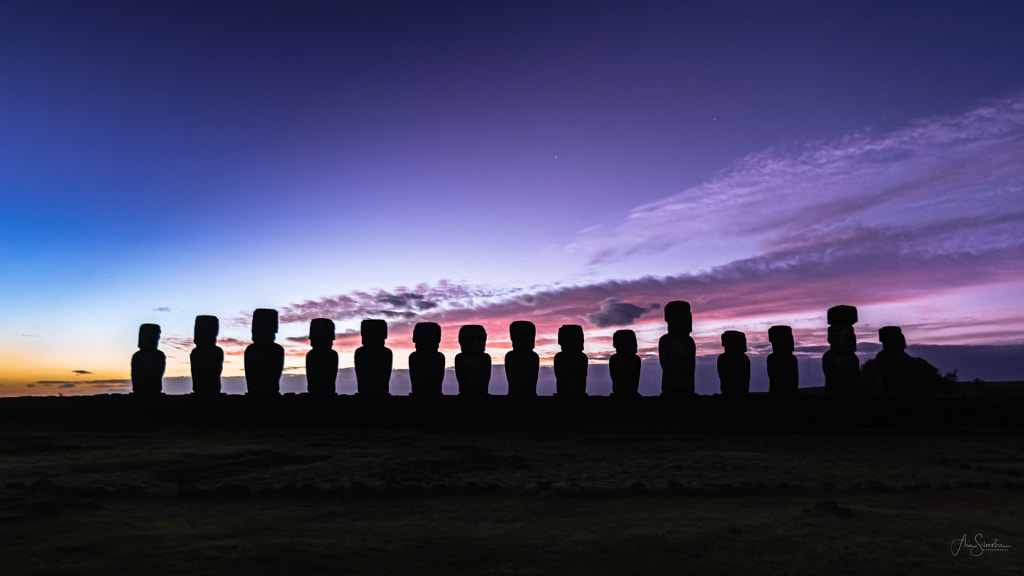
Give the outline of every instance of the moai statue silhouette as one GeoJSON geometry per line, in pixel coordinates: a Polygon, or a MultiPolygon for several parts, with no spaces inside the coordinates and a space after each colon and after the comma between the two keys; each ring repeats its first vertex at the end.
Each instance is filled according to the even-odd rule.
{"type": "Polygon", "coordinates": [[[280,395],[280,379],[283,371],[285,354],[283,347],[276,343],[275,339],[278,328],[278,312],[273,309],[255,309],[251,325],[253,342],[245,349],[244,360],[247,394],[256,397],[267,397],[280,395]]]}
{"type": "Polygon", "coordinates": [[[875,357],[882,389],[881,392],[887,395],[906,396],[915,394],[914,362],[912,357],[906,353],[906,340],[901,328],[896,326],[884,326],[879,331],[879,339],[883,347],[875,357]]]}
{"type": "Polygon", "coordinates": [[[140,397],[153,397],[162,395],[162,377],[165,371],[166,361],[164,353],[157,349],[160,335],[160,326],[156,324],[142,324],[139,329],[138,340],[138,351],[133,354],[131,361],[131,377],[133,394],[140,397]]]}
{"type": "Polygon", "coordinates": [[[335,337],[335,326],[332,320],[325,318],[317,318],[310,321],[310,337],[311,349],[306,356],[306,369],[307,391],[310,395],[321,396],[331,396],[336,395],[336,381],[338,372],[339,354],[332,348],[335,337]]]}
{"type": "Polygon", "coordinates": [[[767,370],[769,378],[769,393],[773,395],[784,396],[797,394],[799,378],[797,359],[794,354],[795,344],[791,327],[783,325],[769,327],[768,335],[773,351],[767,358],[767,370]]]}
{"type": "Polygon", "coordinates": [[[556,379],[556,395],[562,397],[577,398],[586,396],[586,387],[588,359],[584,352],[584,333],[581,325],[564,325],[559,328],[558,335],[558,343],[562,350],[554,356],[554,371],[556,379]]]}
{"type": "Polygon", "coordinates": [[[638,347],[636,335],[633,330],[619,330],[613,333],[613,346],[617,352],[609,358],[609,367],[612,383],[612,397],[635,397],[639,395],[638,391],[641,367],[641,358],[637,355],[638,347]]]}
{"type": "Polygon", "coordinates": [[[218,396],[221,392],[221,377],[224,359],[224,351],[216,345],[216,340],[219,330],[219,321],[216,316],[200,315],[195,318],[194,331],[194,339],[195,347],[190,354],[190,363],[193,387],[193,395],[201,397],[218,396]]]}
{"type": "Polygon", "coordinates": [[[663,314],[668,325],[668,333],[659,338],[659,360],[662,370],[662,396],[692,396],[695,392],[694,378],[696,362],[696,349],[694,341],[689,335],[692,330],[692,319],[690,305],[685,301],[673,301],[666,304],[663,314]]]}
{"type": "Polygon", "coordinates": [[[854,306],[840,305],[829,309],[827,315],[828,325],[828,341],[831,347],[823,356],[822,363],[825,379],[826,393],[831,395],[846,396],[857,394],[859,390],[860,371],[859,360],[855,353],[856,349],[856,339],[853,326],[857,321],[857,310],[854,306]]]}
{"type": "Polygon", "coordinates": [[[354,360],[358,394],[372,396],[386,396],[390,394],[389,385],[393,361],[393,355],[391,350],[385,347],[385,343],[387,336],[387,322],[380,319],[364,319],[361,323],[361,330],[362,346],[355,351],[354,360]]]}
{"type": "Polygon", "coordinates": [[[722,396],[741,396],[749,393],[750,373],[750,361],[746,354],[747,346],[745,334],[739,331],[728,330],[721,334],[721,342],[725,352],[720,354],[717,360],[717,369],[720,380],[720,388],[722,396]]]}
{"type": "Polygon", "coordinates": [[[418,397],[438,397],[442,395],[442,386],[445,369],[445,355],[438,351],[441,339],[441,328],[437,323],[429,322],[420,322],[415,325],[413,332],[413,340],[415,347],[415,351],[411,353],[408,360],[411,385],[411,395],[418,397]]]}
{"type": "Polygon", "coordinates": [[[509,330],[513,348],[505,355],[505,370],[508,383],[508,396],[517,398],[535,397],[537,392],[537,384],[539,372],[539,356],[534,351],[536,332],[536,326],[530,321],[515,321],[510,324],[509,330]]]}
{"type": "Polygon", "coordinates": [[[485,352],[486,344],[486,332],[484,327],[479,325],[465,325],[460,328],[459,335],[459,343],[462,351],[455,357],[455,368],[459,389],[459,396],[476,397],[487,396],[489,382],[491,374],[491,357],[485,352]]]}

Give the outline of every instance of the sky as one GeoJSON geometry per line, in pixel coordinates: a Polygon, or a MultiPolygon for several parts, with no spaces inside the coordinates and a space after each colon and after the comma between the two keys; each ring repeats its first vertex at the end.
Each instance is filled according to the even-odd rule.
{"type": "MultiPolygon", "coordinates": [[[[140,323],[160,323],[169,383],[187,376],[195,315],[219,316],[227,380],[239,381],[253,308],[279,309],[287,373],[300,389],[310,319],[327,316],[338,324],[339,390],[354,389],[350,368],[361,318],[386,318],[397,369],[405,368],[415,321],[438,321],[449,366],[455,358],[459,325],[483,324],[496,366],[510,347],[507,324],[519,318],[536,322],[541,363],[550,365],[560,324],[583,325],[594,378],[601,379],[615,329],[637,331],[646,381],[657,381],[656,344],[665,327],[661,309],[668,300],[689,300],[694,313],[694,339],[704,364],[722,352],[718,336],[728,328],[746,331],[759,388],[769,325],[793,325],[804,386],[819,381],[828,306],[857,305],[860,361],[874,356],[879,326],[902,325],[912,352],[965,379],[1024,379],[1024,3],[1018,1],[796,2],[437,2],[415,1],[333,2],[0,1],[0,396],[124,392],[140,323]]],[[[698,390],[717,391],[713,373],[698,369],[698,390]]]]}

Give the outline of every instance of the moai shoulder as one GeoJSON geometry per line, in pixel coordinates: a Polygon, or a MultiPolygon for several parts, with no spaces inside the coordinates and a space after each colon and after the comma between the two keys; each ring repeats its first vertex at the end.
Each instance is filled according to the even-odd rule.
{"type": "Polygon", "coordinates": [[[306,369],[307,391],[310,395],[321,396],[331,396],[336,395],[336,382],[338,371],[338,354],[333,348],[333,342],[335,338],[335,326],[332,320],[325,318],[316,318],[310,322],[310,337],[311,349],[306,356],[306,369]]]}
{"type": "Polygon", "coordinates": [[[413,340],[416,350],[409,355],[409,372],[412,395],[418,397],[438,397],[442,395],[442,387],[445,369],[445,358],[443,353],[438,352],[442,334],[440,325],[432,322],[421,322],[414,325],[413,340]]]}
{"type": "Polygon", "coordinates": [[[487,396],[491,370],[491,357],[485,352],[486,346],[486,329],[480,325],[465,325],[460,328],[459,335],[459,340],[461,351],[455,358],[455,368],[459,389],[459,396],[476,397],[487,396]]]}

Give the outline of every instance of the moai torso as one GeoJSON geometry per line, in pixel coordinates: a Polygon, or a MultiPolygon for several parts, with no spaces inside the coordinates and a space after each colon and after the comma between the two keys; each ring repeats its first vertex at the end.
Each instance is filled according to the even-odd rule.
{"type": "Polygon", "coordinates": [[[689,303],[682,301],[672,301],[665,306],[665,318],[668,325],[668,333],[659,339],[659,360],[662,370],[662,394],[668,396],[692,396],[695,392],[695,367],[696,349],[694,341],[689,335],[692,328],[692,318],[689,303]]]}
{"type": "Polygon", "coordinates": [[[750,361],[746,354],[746,341],[745,336],[742,332],[734,331],[727,331],[722,334],[721,341],[726,351],[717,358],[717,368],[720,380],[720,388],[723,396],[737,396],[749,394],[750,368],[750,361]]]}
{"type": "Polygon", "coordinates": [[[510,337],[512,341],[513,349],[505,355],[505,371],[508,384],[508,396],[517,398],[535,397],[539,371],[539,357],[534,351],[536,328],[532,322],[524,321],[516,321],[510,324],[510,337]]]}
{"type": "Polygon", "coordinates": [[[853,326],[857,320],[857,312],[855,307],[842,305],[828,309],[828,340],[831,348],[823,356],[822,363],[825,379],[826,393],[830,395],[845,396],[858,394],[860,389],[860,369],[859,360],[855,354],[856,342],[853,326]]]}
{"type": "Polygon", "coordinates": [[[415,325],[413,333],[413,339],[415,346],[415,351],[410,354],[408,361],[412,395],[418,397],[437,397],[442,395],[442,386],[445,368],[445,358],[443,353],[439,352],[439,346],[441,338],[441,330],[438,324],[431,322],[422,322],[415,325]]]}
{"type": "Polygon", "coordinates": [[[310,340],[312,349],[306,354],[306,367],[307,391],[310,395],[323,396],[329,396],[336,395],[336,382],[338,370],[338,354],[332,347],[335,336],[335,327],[332,320],[324,318],[312,319],[310,326],[310,340]]]}
{"type": "Polygon", "coordinates": [[[641,367],[641,360],[637,353],[637,342],[635,333],[631,330],[618,330],[613,335],[613,345],[616,351],[609,360],[609,369],[612,382],[612,397],[634,397],[639,395],[639,383],[641,367]]]}
{"type": "Polygon", "coordinates": [[[221,377],[225,352],[215,344],[219,329],[219,322],[216,316],[201,315],[196,317],[194,328],[194,337],[195,347],[190,353],[190,364],[193,386],[193,394],[200,397],[218,396],[221,392],[221,377]]]}
{"type": "Polygon", "coordinates": [[[392,351],[384,346],[387,336],[387,325],[384,320],[368,319],[361,322],[362,346],[355,351],[354,360],[357,383],[358,395],[385,396],[389,395],[389,385],[393,359],[392,351]]]}
{"type": "Polygon", "coordinates": [[[588,359],[583,351],[584,345],[584,335],[581,325],[565,325],[559,328],[558,341],[562,351],[556,354],[554,358],[554,369],[556,380],[556,394],[561,397],[573,398],[586,396],[586,387],[588,359]]]}
{"type": "Polygon", "coordinates": [[[253,314],[252,329],[253,343],[246,348],[244,355],[245,374],[247,386],[247,394],[257,397],[266,397],[280,395],[280,380],[284,365],[284,349],[274,341],[278,326],[277,311],[272,309],[256,309],[253,314]]]}
{"type": "Polygon", "coordinates": [[[131,369],[132,391],[134,395],[141,397],[153,397],[162,395],[162,377],[165,370],[166,360],[164,353],[157,349],[160,332],[159,324],[144,324],[140,326],[138,342],[139,350],[133,354],[131,361],[131,369]]]}
{"type": "Polygon", "coordinates": [[[486,346],[486,332],[483,326],[475,325],[468,325],[460,327],[459,340],[461,351],[455,358],[455,368],[459,389],[459,396],[476,397],[487,396],[491,370],[491,357],[485,352],[486,346]]]}
{"type": "Polygon", "coordinates": [[[767,357],[767,370],[769,378],[769,393],[773,395],[782,396],[797,394],[799,378],[797,359],[794,354],[795,344],[792,333],[792,329],[788,326],[771,326],[767,332],[774,351],[767,357]]]}

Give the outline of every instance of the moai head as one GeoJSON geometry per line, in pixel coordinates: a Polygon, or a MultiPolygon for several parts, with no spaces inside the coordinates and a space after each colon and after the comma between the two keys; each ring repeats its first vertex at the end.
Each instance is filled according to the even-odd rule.
{"type": "Polygon", "coordinates": [[[312,348],[331,348],[335,337],[335,326],[332,320],[325,318],[314,318],[310,324],[310,340],[312,348]]]}
{"type": "Polygon", "coordinates": [[[795,346],[792,330],[790,326],[780,325],[775,326],[771,326],[768,331],[768,337],[773,348],[773,352],[786,354],[794,352],[795,346]]]}
{"type": "Polygon", "coordinates": [[[692,331],[692,317],[690,305],[687,301],[671,301],[665,305],[664,312],[664,316],[667,323],[669,333],[688,334],[692,331]]]}
{"type": "Polygon", "coordinates": [[[206,315],[198,315],[195,320],[194,329],[194,342],[197,347],[204,346],[215,346],[217,337],[219,330],[219,321],[216,316],[206,315]]]}
{"type": "Polygon", "coordinates": [[[568,352],[582,352],[584,348],[584,335],[582,326],[578,325],[564,325],[559,328],[558,335],[558,343],[563,351],[568,352]]]}
{"type": "Polygon", "coordinates": [[[733,353],[745,353],[747,349],[745,334],[739,331],[729,330],[722,333],[721,338],[721,342],[726,352],[733,353]]]}
{"type": "Polygon", "coordinates": [[[361,337],[363,346],[376,347],[380,347],[384,346],[387,335],[387,324],[385,320],[379,319],[364,319],[361,323],[361,337]]]}
{"type": "Polygon", "coordinates": [[[827,314],[827,322],[830,326],[843,325],[852,325],[858,322],[857,310],[856,307],[845,305],[838,305],[828,309],[827,314]]]}
{"type": "Polygon", "coordinates": [[[480,325],[465,325],[460,328],[459,335],[459,342],[462,352],[467,353],[484,353],[486,346],[486,332],[484,327],[480,325]]]}
{"type": "Polygon", "coordinates": [[[613,346],[617,353],[629,355],[637,353],[638,347],[636,335],[633,330],[619,330],[613,333],[613,346]]]}
{"type": "Polygon", "coordinates": [[[843,353],[851,353],[856,351],[856,340],[854,331],[852,326],[843,324],[845,325],[834,325],[828,327],[828,341],[833,351],[843,353]]]}
{"type": "Polygon", "coordinates": [[[254,342],[273,342],[278,328],[278,314],[276,310],[272,309],[256,309],[253,314],[252,325],[252,336],[254,342]]]}
{"type": "Polygon", "coordinates": [[[441,338],[441,328],[438,323],[430,322],[420,322],[415,325],[412,338],[417,351],[434,352],[438,351],[441,338]]]}
{"type": "Polygon", "coordinates": [[[157,349],[160,335],[160,326],[156,324],[142,324],[139,329],[138,342],[138,348],[144,350],[153,350],[157,349]]]}
{"type": "Polygon", "coordinates": [[[536,330],[534,323],[527,321],[515,321],[511,323],[509,328],[510,336],[514,350],[529,351],[535,347],[536,330]]]}
{"type": "Polygon", "coordinates": [[[898,352],[904,351],[906,347],[906,339],[899,326],[884,326],[879,331],[879,339],[883,346],[883,350],[898,352]]]}

